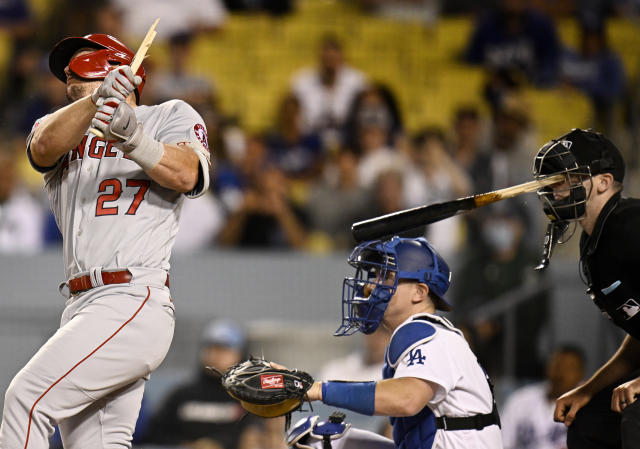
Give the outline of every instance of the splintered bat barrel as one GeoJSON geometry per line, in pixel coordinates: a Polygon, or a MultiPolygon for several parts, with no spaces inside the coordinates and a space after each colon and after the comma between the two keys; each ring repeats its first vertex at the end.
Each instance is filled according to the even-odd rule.
{"type": "Polygon", "coordinates": [[[422,206],[393,213],[358,222],[352,225],[352,234],[356,243],[387,237],[449,218],[459,213],[481,207],[503,199],[514,197],[523,193],[535,191],[540,188],[561,182],[565,180],[565,174],[559,174],[553,176],[486,193],[445,202],[422,206]]]}
{"type": "Polygon", "coordinates": [[[451,201],[422,206],[377,217],[352,224],[352,235],[357,243],[393,235],[419,227],[424,226],[451,217],[464,210],[470,210],[477,207],[473,197],[469,197],[451,201]]]}

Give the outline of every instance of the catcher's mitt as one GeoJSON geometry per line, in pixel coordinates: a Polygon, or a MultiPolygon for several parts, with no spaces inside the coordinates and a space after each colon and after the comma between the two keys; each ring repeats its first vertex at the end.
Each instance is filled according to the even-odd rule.
{"type": "Polygon", "coordinates": [[[231,367],[221,378],[222,385],[231,396],[239,400],[243,408],[249,412],[256,415],[269,418],[286,415],[299,408],[304,400],[306,393],[313,384],[314,380],[312,376],[305,372],[297,370],[279,369],[274,368],[264,359],[251,357],[250,359],[239,363],[231,367]]]}

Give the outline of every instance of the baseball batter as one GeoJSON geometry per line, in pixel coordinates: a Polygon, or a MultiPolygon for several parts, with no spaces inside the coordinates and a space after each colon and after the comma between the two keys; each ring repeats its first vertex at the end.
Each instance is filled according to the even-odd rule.
{"type": "Polygon", "coordinates": [[[435,310],[451,310],[450,305],[443,299],[450,283],[450,271],[445,261],[424,238],[412,239],[395,237],[387,241],[371,241],[359,245],[349,258],[349,263],[357,269],[354,277],[345,278],[343,288],[343,323],[335,335],[349,335],[357,331],[373,333],[381,324],[393,333],[386,351],[382,382],[315,382],[308,393],[310,400],[321,400],[326,404],[351,410],[364,414],[391,416],[395,444],[401,449],[458,448],[494,449],[502,447],[499,418],[489,381],[459,330],[444,318],[434,315],[435,310]]]}
{"type": "Polygon", "coordinates": [[[174,305],[169,292],[169,260],[184,196],[196,197],[208,188],[209,157],[205,128],[201,117],[186,103],[174,100],[155,106],[137,106],[146,79],[142,66],[134,75],[129,66],[134,54],[116,38],[101,33],[61,40],[51,51],[49,63],[53,74],[65,82],[69,105],[36,121],[27,141],[27,154],[33,167],[43,173],[51,207],[64,239],[65,280],[59,288],[67,300],[59,328],[12,381],[6,393],[0,436],[1,449],[46,448],[56,423],[59,427],[65,448],[129,448],[143,393],[145,380],[164,358],[172,340],[174,325],[174,305]],[[91,125],[104,133],[107,141],[88,131],[91,125]]]}

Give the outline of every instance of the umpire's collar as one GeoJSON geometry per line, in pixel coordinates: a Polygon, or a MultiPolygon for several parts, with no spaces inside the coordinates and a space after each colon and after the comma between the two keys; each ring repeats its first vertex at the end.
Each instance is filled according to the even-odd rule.
{"type": "Polygon", "coordinates": [[[618,204],[621,198],[621,192],[619,191],[610,198],[605,204],[599,214],[594,226],[593,231],[590,235],[583,231],[581,236],[580,247],[582,256],[590,256],[595,251],[606,221],[609,216],[618,204]]]}

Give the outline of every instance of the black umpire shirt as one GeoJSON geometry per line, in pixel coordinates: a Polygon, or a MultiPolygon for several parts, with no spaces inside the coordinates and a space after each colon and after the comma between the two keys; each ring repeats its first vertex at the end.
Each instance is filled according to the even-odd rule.
{"type": "Polygon", "coordinates": [[[580,266],[589,286],[588,293],[604,315],[611,319],[614,323],[636,339],[640,339],[640,199],[622,198],[618,192],[605,204],[596,221],[593,231],[590,236],[583,231],[580,242],[580,266]]]}

